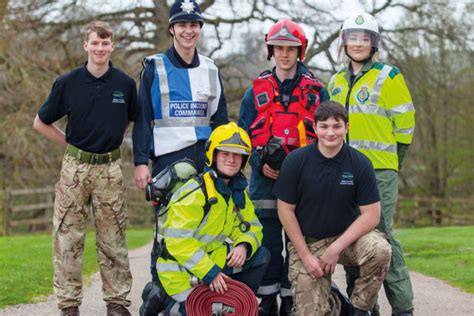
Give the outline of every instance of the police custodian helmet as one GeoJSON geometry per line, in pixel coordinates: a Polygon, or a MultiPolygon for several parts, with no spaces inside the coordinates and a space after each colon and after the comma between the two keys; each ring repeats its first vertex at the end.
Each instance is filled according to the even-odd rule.
{"type": "Polygon", "coordinates": [[[169,27],[175,23],[180,22],[191,22],[195,21],[199,22],[202,28],[203,23],[203,19],[201,11],[199,5],[196,1],[192,0],[177,0],[171,7],[169,13],[169,27]]]}

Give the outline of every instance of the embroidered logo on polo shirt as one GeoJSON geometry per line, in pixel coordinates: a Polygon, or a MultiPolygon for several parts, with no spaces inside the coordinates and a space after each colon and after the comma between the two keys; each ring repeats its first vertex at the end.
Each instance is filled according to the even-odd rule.
{"type": "Polygon", "coordinates": [[[113,94],[112,103],[120,103],[124,104],[125,102],[125,94],[123,92],[119,91],[114,91],[113,94]]]}
{"type": "Polygon", "coordinates": [[[341,180],[340,184],[343,185],[354,185],[353,176],[354,175],[350,172],[343,172],[342,177],[341,175],[341,180]]]}

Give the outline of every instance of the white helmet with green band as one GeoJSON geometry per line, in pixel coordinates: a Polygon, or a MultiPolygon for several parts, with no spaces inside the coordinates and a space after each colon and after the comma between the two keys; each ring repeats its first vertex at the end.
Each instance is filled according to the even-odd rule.
{"type": "MultiPolygon", "coordinates": [[[[371,55],[378,51],[379,47],[380,40],[380,36],[379,27],[377,22],[373,16],[367,13],[359,13],[351,16],[345,20],[341,28],[340,35],[341,44],[346,48],[347,45],[350,38],[349,34],[356,32],[362,32],[367,34],[370,38],[371,43],[372,51],[371,55]]],[[[346,53],[347,55],[347,48],[346,53]]]]}

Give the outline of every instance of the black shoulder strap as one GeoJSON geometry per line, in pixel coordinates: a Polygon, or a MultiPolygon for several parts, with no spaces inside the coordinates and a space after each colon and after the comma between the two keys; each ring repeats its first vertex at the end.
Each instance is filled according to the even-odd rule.
{"type": "Polygon", "coordinates": [[[261,73],[260,74],[258,77],[260,78],[263,77],[267,77],[272,74],[272,71],[270,70],[266,70],[261,73]]]}
{"type": "Polygon", "coordinates": [[[201,173],[199,176],[198,174],[199,179],[198,181],[204,194],[205,200],[205,204],[203,207],[204,212],[203,217],[201,221],[202,224],[202,222],[210,210],[211,206],[209,202],[208,201],[208,197],[206,188],[203,178],[201,173]]]}

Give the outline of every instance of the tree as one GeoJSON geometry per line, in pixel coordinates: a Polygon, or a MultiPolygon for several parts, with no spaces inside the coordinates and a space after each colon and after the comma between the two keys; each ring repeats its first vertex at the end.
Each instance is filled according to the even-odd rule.
{"type": "MultiPolygon", "coordinates": [[[[94,19],[108,21],[116,31],[116,41],[118,45],[113,58],[115,64],[129,72],[137,79],[141,69],[140,62],[143,57],[163,50],[171,44],[168,32],[168,13],[169,2],[165,0],[137,0],[120,2],[123,6],[115,7],[116,1],[38,0],[0,1],[0,80],[0,127],[2,131],[0,138],[0,178],[15,186],[35,186],[56,179],[63,149],[38,136],[31,127],[33,118],[50,89],[52,83],[57,76],[76,67],[85,59],[82,49],[83,36],[81,30],[86,23],[94,19]]],[[[339,15],[340,8],[352,2],[342,0],[322,2],[307,1],[249,0],[202,0],[201,5],[206,25],[201,43],[200,51],[212,56],[221,67],[230,112],[236,115],[239,102],[245,89],[260,71],[265,58],[265,49],[262,42],[263,35],[271,23],[283,18],[289,18],[303,24],[309,38],[309,43],[306,62],[319,77],[326,78],[337,69],[335,51],[339,28],[345,16],[339,15]]],[[[407,0],[386,0],[369,2],[360,0],[361,6],[379,18],[391,10],[398,9],[416,21],[424,18],[423,1],[413,4],[407,0]]],[[[388,39],[407,29],[405,24],[401,29],[397,27],[386,31],[384,36],[388,39]]],[[[430,25],[419,24],[409,29],[426,28],[430,25]]]]}
{"type": "Polygon", "coordinates": [[[400,28],[406,28],[407,31],[392,37],[389,42],[389,58],[400,67],[408,82],[417,112],[417,124],[414,141],[406,166],[402,173],[405,184],[414,182],[417,189],[429,195],[443,198],[453,195],[465,195],[473,192],[474,175],[472,171],[473,153],[473,137],[470,129],[474,121],[472,109],[474,78],[473,79],[472,24],[473,5],[467,5],[460,9],[460,16],[456,17],[456,8],[447,1],[425,2],[419,15],[424,19],[417,19],[415,15],[402,22],[400,28]],[[414,27],[425,30],[415,32],[409,31],[414,27]]]}

